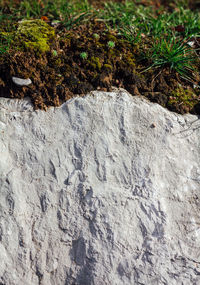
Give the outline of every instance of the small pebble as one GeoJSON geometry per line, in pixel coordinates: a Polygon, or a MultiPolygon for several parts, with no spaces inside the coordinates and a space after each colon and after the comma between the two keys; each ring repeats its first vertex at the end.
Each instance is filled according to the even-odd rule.
{"type": "Polygon", "coordinates": [[[32,83],[31,79],[27,78],[29,79],[24,79],[16,77],[12,77],[12,80],[16,85],[21,86],[27,86],[31,84],[32,83]]]}
{"type": "Polygon", "coordinates": [[[188,44],[188,45],[192,47],[196,46],[195,45],[195,41],[190,41],[186,43],[188,44]]]}
{"type": "Polygon", "coordinates": [[[53,20],[51,23],[51,27],[52,26],[56,28],[60,25],[61,25],[61,22],[57,20],[53,20]]]}
{"type": "Polygon", "coordinates": [[[150,127],[153,128],[157,127],[156,126],[155,122],[154,124],[153,122],[150,127]]]}

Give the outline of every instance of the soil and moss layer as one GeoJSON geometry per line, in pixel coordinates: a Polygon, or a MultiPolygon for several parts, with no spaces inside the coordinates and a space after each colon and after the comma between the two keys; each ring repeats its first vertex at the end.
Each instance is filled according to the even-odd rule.
{"type": "MultiPolygon", "coordinates": [[[[148,68],[152,64],[151,57],[144,57],[146,50],[152,46],[151,39],[142,34],[140,41],[131,41],[115,29],[111,29],[106,22],[93,16],[87,21],[68,29],[60,21],[53,25],[48,14],[40,19],[26,19],[16,22],[11,29],[5,25],[1,27],[0,34],[2,43],[10,38],[10,48],[5,52],[0,52],[0,97],[19,98],[30,97],[35,108],[46,110],[51,106],[58,106],[75,95],[84,95],[93,90],[111,91],[112,86],[124,88],[134,96],[143,96],[173,111],[183,114],[189,112],[195,114],[200,114],[200,89],[199,66],[198,59],[195,63],[195,71],[191,80],[181,75],[165,63],[157,68],[148,68]],[[29,86],[18,86],[12,80],[12,76],[25,79],[30,78],[32,82],[29,86]]],[[[167,6],[165,1],[140,1],[145,7],[150,2],[155,10],[162,5],[163,9],[171,9],[173,3],[169,1],[167,6]]],[[[186,39],[194,44],[193,49],[200,47],[200,40],[196,37],[186,39]]],[[[92,2],[101,9],[104,1],[92,2]]],[[[179,38],[184,37],[180,30],[179,38]]],[[[190,1],[191,8],[196,8],[190,1]]]]}

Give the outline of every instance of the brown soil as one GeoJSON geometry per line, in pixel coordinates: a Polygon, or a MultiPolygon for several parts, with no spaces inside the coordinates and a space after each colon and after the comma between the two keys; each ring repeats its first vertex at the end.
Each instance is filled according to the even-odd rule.
{"type": "MultiPolygon", "coordinates": [[[[93,90],[97,90],[110,91],[113,86],[124,88],[133,95],[144,96],[150,100],[159,104],[171,110],[182,114],[188,112],[195,114],[200,114],[200,93],[199,89],[194,92],[193,83],[183,79],[176,73],[171,72],[168,68],[160,70],[150,70],[144,73],[139,73],[150,63],[142,61],[140,56],[143,48],[137,45],[132,46],[117,35],[107,30],[105,24],[92,19],[89,23],[75,28],[70,33],[59,27],[55,31],[59,35],[51,46],[51,51],[40,56],[32,51],[12,51],[1,60],[0,67],[0,97],[19,98],[30,97],[36,109],[40,108],[44,110],[51,106],[58,106],[70,98],[78,94],[83,95],[93,90]],[[18,87],[12,81],[12,76],[23,78],[31,78],[32,84],[27,87],[18,87]],[[108,41],[115,41],[115,47],[109,49],[107,45],[108,41]],[[87,59],[82,59],[79,54],[86,51],[88,55],[87,59]],[[57,50],[57,56],[53,55],[53,50],[57,50]],[[95,33],[99,35],[99,39],[94,38],[95,33]]],[[[160,0],[156,1],[147,1],[143,1],[146,5],[152,2],[156,7],[169,1],[160,0]]],[[[200,79],[196,78],[195,84],[199,84],[200,79]]],[[[98,6],[101,1],[91,1],[96,2],[98,6]]],[[[168,4],[167,8],[172,8],[168,4]]]]}

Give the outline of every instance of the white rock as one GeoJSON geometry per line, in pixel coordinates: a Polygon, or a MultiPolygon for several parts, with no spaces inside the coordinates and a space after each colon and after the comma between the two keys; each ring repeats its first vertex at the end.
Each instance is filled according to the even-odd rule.
{"type": "Polygon", "coordinates": [[[195,41],[190,41],[186,43],[188,44],[188,45],[192,47],[196,46],[195,45],[195,41]]]}
{"type": "Polygon", "coordinates": [[[6,169],[0,176],[0,283],[8,285],[64,284],[75,285],[136,285],[141,284],[156,285],[200,284],[200,232],[199,221],[200,211],[200,123],[197,116],[189,115],[182,116],[171,112],[138,97],[133,97],[122,90],[109,93],[103,92],[96,92],[84,98],[74,98],[57,108],[52,108],[47,111],[33,111],[26,101],[11,100],[0,98],[1,111],[4,111],[4,121],[7,125],[5,134],[0,137],[4,157],[2,167],[6,169]],[[10,160],[6,164],[6,156],[10,160]]]}
{"type": "Polygon", "coordinates": [[[32,82],[30,78],[26,79],[24,79],[16,77],[12,77],[12,80],[16,85],[21,86],[27,86],[31,84],[32,82]]]}
{"type": "Polygon", "coordinates": [[[60,26],[61,25],[61,21],[55,20],[54,19],[51,23],[51,26],[56,27],[60,26]]]}

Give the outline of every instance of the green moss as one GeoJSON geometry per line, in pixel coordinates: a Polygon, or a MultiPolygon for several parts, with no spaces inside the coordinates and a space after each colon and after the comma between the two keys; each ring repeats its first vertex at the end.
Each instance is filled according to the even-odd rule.
{"type": "Polygon", "coordinates": [[[97,57],[92,56],[89,62],[89,64],[95,71],[97,69],[99,72],[101,69],[102,65],[99,58],[97,57]]]}
{"type": "Polygon", "coordinates": [[[98,41],[100,37],[99,34],[95,33],[94,32],[93,37],[96,41],[98,41]]]}
{"type": "Polygon", "coordinates": [[[186,90],[180,87],[171,92],[168,102],[168,105],[171,107],[175,107],[186,112],[190,112],[198,102],[199,102],[198,97],[192,90],[188,89],[186,89],[186,90]]]}
{"type": "Polygon", "coordinates": [[[39,53],[44,53],[50,50],[50,44],[55,38],[55,32],[53,28],[43,21],[39,19],[35,19],[37,20],[24,20],[19,23],[19,26],[16,33],[15,40],[17,45],[21,46],[25,49],[30,50],[30,49],[35,51],[39,53]]]}
{"type": "Polygon", "coordinates": [[[10,44],[12,40],[13,34],[14,33],[8,32],[0,31],[0,55],[7,53],[10,47],[10,44]]]}
{"type": "Polygon", "coordinates": [[[59,66],[63,63],[62,62],[61,58],[57,58],[57,60],[56,58],[54,62],[55,66],[56,67],[61,67],[59,66]]]}
{"type": "Polygon", "coordinates": [[[135,69],[136,64],[135,61],[134,55],[132,53],[128,52],[127,54],[124,54],[123,58],[124,62],[126,62],[129,66],[130,67],[133,69],[135,69]]]}
{"type": "Polygon", "coordinates": [[[107,40],[110,41],[116,42],[117,40],[117,38],[112,34],[108,33],[106,36],[107,40]]]}
{"type": "Polygon", "coordinates": [[[103,66],[105,69],[112,70],[113,68],[111,64],[104,64],[103,66]]]}
{"type": "Polygon", "coordinates": [[[107,53],[108,57],[109,57],[112,58],[110,57],[114,58],[116,54],[116,51],[111,49],[109,49],[107,53]]]}
{"type": "Polygon", "coordinates": [[[65,46],[70,47],[71,45],[71,41],[73,38],[73,34],[70,32],[69,32],[63,36],[62,35],[59,39],[59,41],[64,48],[64,46],[67,47],[65,46]]]}

